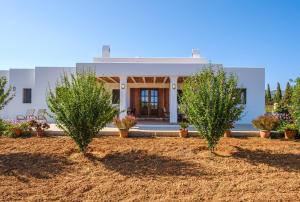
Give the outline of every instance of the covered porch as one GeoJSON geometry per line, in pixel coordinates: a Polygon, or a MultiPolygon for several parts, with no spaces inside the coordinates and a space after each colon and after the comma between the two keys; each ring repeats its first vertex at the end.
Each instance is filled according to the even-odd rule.
{"type": "Polygon", "coordinates": [[[124,117],[127,115],[131,115],[136,116],[139,122],[169,123],[176,124],[182,116],[178,108],[178,101],[181,91],[182,83],[186,77],[182,76],[126,76],[122,77],[114,76],[102,76],[98,77],[98,80],[103,82],[111,89],[113,97],[113,104],[118,105],[121,113],[119,117],[124,117]]]}

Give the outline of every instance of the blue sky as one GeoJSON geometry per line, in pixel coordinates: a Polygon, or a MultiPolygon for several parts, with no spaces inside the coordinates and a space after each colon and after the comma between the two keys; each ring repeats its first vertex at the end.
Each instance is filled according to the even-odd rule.
{"type": "Polygon", "coordinates": [[[252,67],[266,67],[266,83],[270,83],[274,89],[278,80],[284,87],[288,79],[293,79],[300,75],[300,1],[294,0],[208,0],[204,1],[198,0],[114,0],[101,1],[83,0],[0,0],[0,69],[17,68],[32,68],[36,66],[74,66],[76,62],[90,62],[94,56],[100,56],[102,44],[111,44],[112,57],[128,57],[132,56],[155,57],[180,57],[191,56],[191,48],[198,48],[203,56],[215,63],[221,63],[227,66],[252,67]]]}

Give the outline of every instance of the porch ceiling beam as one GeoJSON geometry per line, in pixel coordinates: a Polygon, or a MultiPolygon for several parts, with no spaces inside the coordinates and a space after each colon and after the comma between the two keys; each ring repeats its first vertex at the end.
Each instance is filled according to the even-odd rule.
{"type": "Polygon", "coordinates": [[[165,77],[163,83],[167,83],[166,82],[168,78],[169,77],[165,77]]]}
{"type": "Polygon", "coordinates": [[[100,80],[104,83],[106,83],[108,82],[104,80],[100,77],[98,77],[98,80],[100,80]]]}
{"type": "Polygon", "coordinates": [[[144,83],[146,83],[145,77],[142,77],[144,83]]]}
{"type": "Polygon", "coordinates": [[[114,83],[119,83],[111,77],[106,77],[114,83]]]}
{"type": "Polygon", "coordinates": [[[131,80],[132,79],[135,84],[136,82],[136,81],[133,76],[132,78],[131,76],[131,80]]]}

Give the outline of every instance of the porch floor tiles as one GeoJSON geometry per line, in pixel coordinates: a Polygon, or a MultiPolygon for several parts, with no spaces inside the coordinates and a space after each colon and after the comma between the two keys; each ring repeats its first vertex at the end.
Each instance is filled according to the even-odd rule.
{"type": "MultiPolygon", "coordinates": [[[[155,123],[145,122],[141,122],[131,129],[130,132],[131,135],[142,136],[178,136],[179,125],[178,124],[174,124],[162,123],[162,122],[154,124],[155,123]]],[[[258,130],[252,127],[252,125],[248,124],[237,124],[232,130],[233,136],[258,136],[258,130]]],[[[118,135],[118,130],[113,124],[109,124],[109,125],[100,131],[100,134],[107,135],[118,135]]],[[[58,128],[56,124],[50,124],[50,128],[48,129],[48,133],[52,134],[63,135],[62,130],[58,128]]],[[[196,135],[197,131],[191,126],[189,128],[189,133],[192,135],[196,135]]]]}

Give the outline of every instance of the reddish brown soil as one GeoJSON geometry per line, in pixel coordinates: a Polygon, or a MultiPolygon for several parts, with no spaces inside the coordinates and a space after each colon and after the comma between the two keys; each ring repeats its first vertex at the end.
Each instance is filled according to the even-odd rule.
{"type": "Polygon", "coordinates": [[[78,153],[75,145],[69,137],[56,137],[34,138],[18,139],[0,138],[0,201],[7,201],[21,200],[26,201],[60,200],[65,201],[115,201],[119,200],[128,201],[196,201],[202,200],[225,201],[260,201],[269,200],[298,201],[300,197],[300,142],[251,138],[240,139],[234,138],[223,138],[218,146],[217,155],[211,155],[207,150],[204,140],[197,138],[182,139],[178,138],[133,138],[123,139],[116,137],[103,137],[94,139],[91,145],[89,155],[85,157],[78,153]]]}

